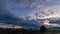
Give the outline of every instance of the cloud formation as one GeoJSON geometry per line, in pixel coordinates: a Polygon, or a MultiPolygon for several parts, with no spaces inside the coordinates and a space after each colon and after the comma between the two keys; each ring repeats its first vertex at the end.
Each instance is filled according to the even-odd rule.
{"type": "Polygon", "coordinates": [[[57,7],[60,7],[58,5],[60,3],[59,0],[12,0],[12,1],[11,0],[7,0],[7,4],[6,5],[7,5],[7,8],[6,9],[8,9],[11,13],[14,13],[15,15],[17,15],[17,16],[22,16],[23,15],[23,16],[28,16],[29,14],[30,16],[34,15],[37,12],[40,15],[40,17],[44,18],[45,16],[53,15],[57,9],[57,7]],[[56,8],[56,10],[54,10],[56,8]],[[31,14],[31,15],[30,14],[31,14]]]}
{"type": "MultiPolygon", "coordinates": [[[[30,17],[35,19],[36,18],[36,14],[37,12],[37,17],[40,19],[45,18],[45,17],[48,18],[49,17],[52,15],[53,18],[54,15],[58,15],[60,11],[59,8],[60,10],[59,6],[60,8],[60,0],[6,0],[6,3],[4,0],[0,0],[0,1],[4,1],[2,2],[0,2],[1,3],[3,4],[0,4],[1,5],[3,5],[0,7],[4,7],[2,9],[4,8],[4,11],[5,9],[12,14],[14,14],[14,16],[16,16],[20,18],[21,17],[23,17],[30,16],[30,17]],[[46,17],[46,16],[49,16],[47,17],[46,17]]],[[[5,12],[6,12],[7,11],[5,11],[5,12]]]]}

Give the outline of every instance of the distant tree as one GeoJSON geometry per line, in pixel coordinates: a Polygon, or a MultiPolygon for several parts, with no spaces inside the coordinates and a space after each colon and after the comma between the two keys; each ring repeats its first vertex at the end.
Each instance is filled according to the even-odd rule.
{"type": "Polygon", "coordinates": [[[41,33],[42,32],[46,32],[46,30],[47,30],[45,26],[42,25],[40,28],[41,33]]]}

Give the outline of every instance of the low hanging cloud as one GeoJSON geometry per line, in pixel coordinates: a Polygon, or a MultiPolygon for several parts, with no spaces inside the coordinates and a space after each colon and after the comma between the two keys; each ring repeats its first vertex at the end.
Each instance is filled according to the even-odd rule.
{"type": "Polygon", "coordinates": [[[48,22],[50,21],[46,20],[42,22],[45,22],[43,23],[45,26],[49,26],[49,28],[52,27],[60,27],[60,24],[54,23],[50,23],[48,22]]]}
{"type": "MultiPolygon", "coordinates": [[[[1,2],[2,0],[0,0],[0,3],[3,3],[3,5],[1,4],[3,8],[5,8],[6,10],[9,11],[11,14],[14,14],[14,16],[18,16],[20,18],[20,15],[22,17],[22,14],[23,16],[27,17],[27,16],[30,16],[31,18],[36,18],[36,14],[38,18],[42,19],[41,18],[45,18],[46,16],[51,16],[52,15],[54,16],[56,14],[58,15],[60,10],[59,9],[60,9],[59,7],[60,7],[60,0],[7,0],[7,3],[3,3],[3,2],[1,2]],[[28,15],[26,16],[26,15],[28,15]]],[[[4,0],[3,0],[4,1],[4,0]]],[[[19,24],[20,25],[20,24],[19,24]]]]}

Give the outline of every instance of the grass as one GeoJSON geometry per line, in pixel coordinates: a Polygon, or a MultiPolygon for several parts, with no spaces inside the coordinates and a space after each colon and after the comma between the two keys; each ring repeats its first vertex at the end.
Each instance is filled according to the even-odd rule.
{"type": "Polygon", "coordinates": [[[48,30],[44,32],[42,32],[39,30],[34,31],[30,30],[21,30],[17,29],[13,30],[9,29],[0,29],[0,34],[60,34],[60,31],[58,30],[48,30]]]}

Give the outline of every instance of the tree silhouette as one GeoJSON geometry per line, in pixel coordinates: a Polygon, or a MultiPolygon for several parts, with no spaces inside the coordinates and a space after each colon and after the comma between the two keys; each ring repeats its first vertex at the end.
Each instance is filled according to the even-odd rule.
{"type": "Polygon", "coordinates": [[[47,30],[45,26],[41,26],[40,29],[41,32],[46,32],[46,30],[47,30]]]}

